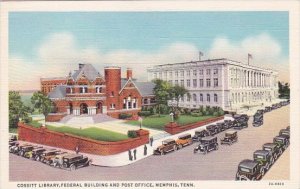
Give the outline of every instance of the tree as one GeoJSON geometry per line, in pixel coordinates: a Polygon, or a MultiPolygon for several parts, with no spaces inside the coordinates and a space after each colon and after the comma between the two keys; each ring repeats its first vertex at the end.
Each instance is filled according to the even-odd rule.
{"type": "Polygon", "coordinates": [[[155,97],[157,108],[159,115],[161,114],[161,105],[167,105],[168,99],[169,99],[169,95],[170,85],[168,82],[158,79],[157,79],[153,81],[155,83],[155,87],[154,87],[153,91],[155,95],[155,97]]]}
{"type": "Polygon", "coordinates": [[[175,118],[177,118],[179,113],[179,102],[182,97],[186,94],[188,95],[188,98],[190,98],[190,94],[189,94],[187,89],[185,87],[177,85],[173,86],[169,89],[169,96],[172,101],[175,101],[175,107],[174,105],[172,106],[173,110],[173,111],[175,114],[175,118]]]}
{"type": "Polygon", "coordinates": [[[31,98],[31,102],[33,105],[35,109],[36,109],[46,117],[53,109],[53,104],[51,100],[49,98],[39,91],[40,92],[35,92],[31,98]]]}
{"type": "Polygon", "coordinates": [[[26,122],[30,121],[29,120],[29,116],[28,115],[30,112],[30,108],[24,105],[24,104],[21,99],[19,92],[13,91],[9,91],[9,127],[12,128],[16,128],[20,118],[26,122]]]}
{"type": "Polygon", "coordinates": [[[278,84],[278,86],[279,90],[278,88],[279,97],[282,98],[290,98],[290,87],[289,83],[282,84],[284,83],[279,81],[278,84]]]}

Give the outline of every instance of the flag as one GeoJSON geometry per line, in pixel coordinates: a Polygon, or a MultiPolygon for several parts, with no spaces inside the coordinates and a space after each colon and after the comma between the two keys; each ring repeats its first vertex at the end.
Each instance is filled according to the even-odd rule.
{"type": "Polygon", "coordinates": [[[248,57],[249,59],[253,59],[252,54],[249,54],[248,52],[248,57]]]}
{"type": "Polygon", "coordinates": [[[204,55],[200,50],[199,52],[199,56],[203,56],[204,55]]]}

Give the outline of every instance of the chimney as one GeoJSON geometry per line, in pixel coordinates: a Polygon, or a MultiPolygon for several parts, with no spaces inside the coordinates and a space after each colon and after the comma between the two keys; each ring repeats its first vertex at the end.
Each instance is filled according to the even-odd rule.
{"type": "Polygon", "coordinates": [[[127,68],[127,77],[126,75],[127,80],[131,78],[132,80],[132,69],[131,68],[127,68]]]}
{"type": "Polygon", "coordinates": [[[86,64],[79,63],[79,70],[86,64]]]}

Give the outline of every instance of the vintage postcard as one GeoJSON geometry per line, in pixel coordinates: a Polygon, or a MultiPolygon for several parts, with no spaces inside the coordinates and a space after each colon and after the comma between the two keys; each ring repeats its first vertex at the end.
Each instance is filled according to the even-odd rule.
{"type": "Polygon", "coordinates": [[[299,189],[299,73],[300,68],[299,1],[261,1],[257,2],[237,1],[210,1],[196,2],[192,1],[90,2],[1,2],[1,185],[2,189],[104,188],[277,188],[299,189]]]}

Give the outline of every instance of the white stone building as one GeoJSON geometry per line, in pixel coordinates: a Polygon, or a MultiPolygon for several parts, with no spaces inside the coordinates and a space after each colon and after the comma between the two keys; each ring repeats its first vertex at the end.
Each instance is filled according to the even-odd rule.
{"type": "Polygon", "coordinates": [[[180,107],[195,108],[199,108],[199,106],[216,106],[221,107],[225,110],[238,110],[244,107],[264,105],[269,104],[278,98],[278,73],[274,70],[262,68],[226,59],[214,59],[212,60],[194,61],[190,62],[169,64],[158,65],[148,69],[148,80],[161,79],[169,82],[173,85],[177,84],[182,85],[187,88],[190,94],[190,98],[186,95],[180,102],[180,107]]]}

